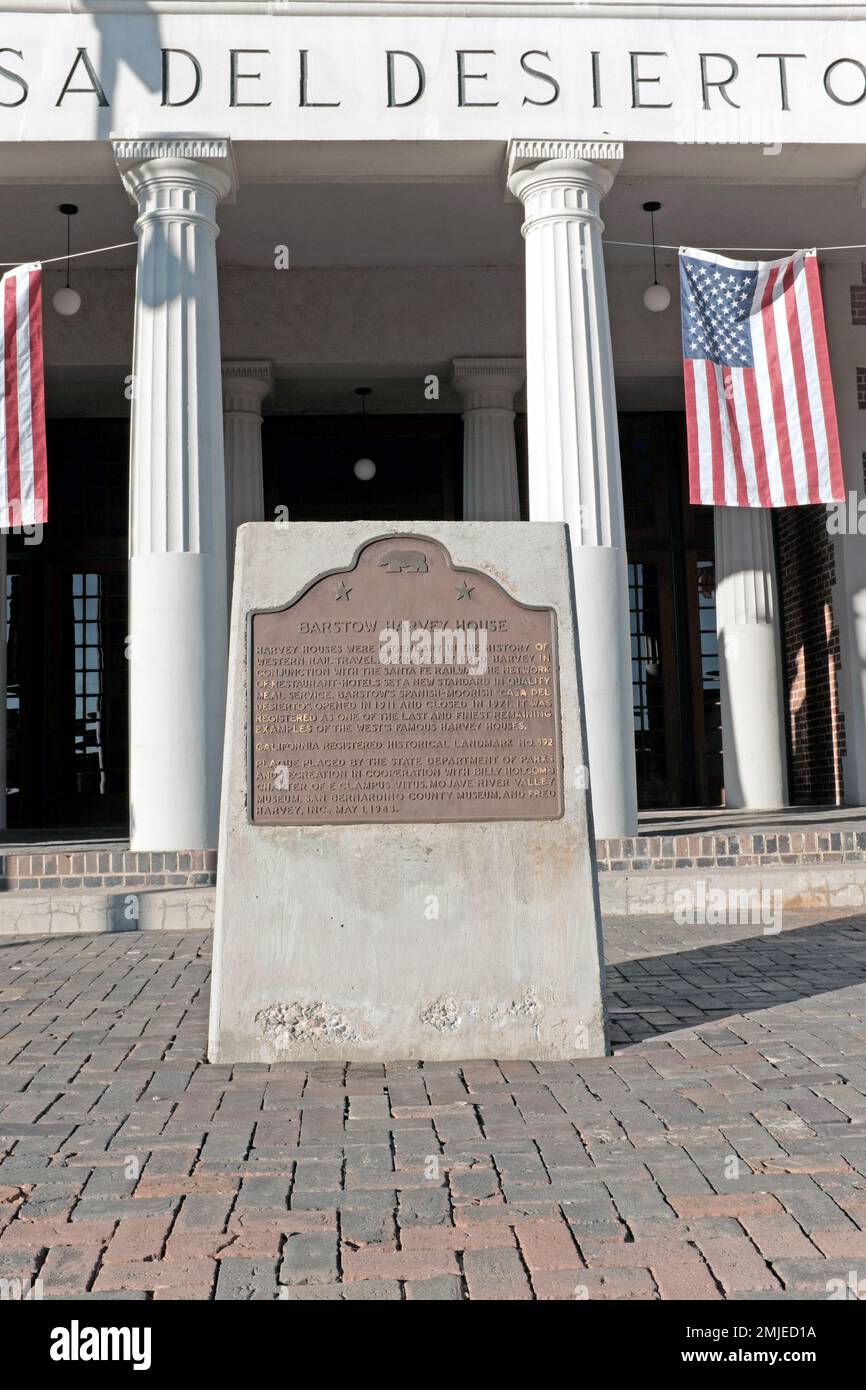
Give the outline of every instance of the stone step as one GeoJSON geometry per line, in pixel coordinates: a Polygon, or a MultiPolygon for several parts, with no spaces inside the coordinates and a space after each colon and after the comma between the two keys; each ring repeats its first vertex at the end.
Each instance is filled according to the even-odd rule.
{"type": "MultiPolygon", "coordinates": [[[[601,912],[610,918],[662,915],[684,920],[710,921],[721,910],[732,923],[761,920],[761,912],[775,924],[779,909],[866,910],[866,864],[854,865],[756,866],[743,868],[664,871],[650,870],[599,874],[601,912]]],[[[210,930],[214,922],[215,889],[211,886],[184,888],[101,891],[77,890],[22,890],[0,893],[0,936],[40,936],[58,934],[152,930],[210,930]]]]}
{"type": "Polygon", "coordinates": [[[734,895],[748,894],[753,909],[768,912],[805,909],[862,910],[866,905],[866,862],[779,865],[755,865],[736,868],[700,867],[666,871],[651,869],[598,873],[601,910],[608,917],[663,915],[679,920],[714,921],[705,913],[725,908],[720,892],[727,902],[727,917],[714,920],[738,922],[740,908],[734,895]],[[697,916],[688,919],[690,904],[697,916]]]}
{"type": "Polygon", "coordinates": [[[213,925],[215,889],[211,886],[162,889],[99,891],[78,890],[64,891],[21,890],[0,893],[0,936],[41,936],[59,934],[166,930],[177,931],[210,929],[213,925]]]}

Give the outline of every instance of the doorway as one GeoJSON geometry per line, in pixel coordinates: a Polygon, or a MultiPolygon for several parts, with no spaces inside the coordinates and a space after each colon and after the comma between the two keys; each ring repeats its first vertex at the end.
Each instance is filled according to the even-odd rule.
{"type": "Polygon", "coordinates": [[[127,420],[48,421],[50,519],[39,538],[10,535],[8,539],[7,617],[7,816],[10,829],[108,827],[124,832],[128,816],[127,615],[127,568],[128,424],[127,420]]]}
{"type": "Polygon", "coordinates": [[[715,610],[713,509],[691,506],[688,500],[684,417],[677,413],[621,413],[619,423],[628,564],[634,723],[639,807],[644,808],[721,805],[722,783],[720,695],[715,610]]]}

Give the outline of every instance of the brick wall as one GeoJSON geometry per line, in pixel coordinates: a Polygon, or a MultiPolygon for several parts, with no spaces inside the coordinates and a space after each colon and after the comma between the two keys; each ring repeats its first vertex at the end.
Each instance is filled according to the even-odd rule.
{"type": "Polygon", "coordinates": [[[791,508],[777,512],[778,558],[784,620],[783,664],[785,672],[792,775],[790,793],[792,803],[841,804],[843,796],[842,759],[845,749],[844,716],[839,704],[838,677],[840,658],[839,630],[833,614],[832,590],[835,579],[835,557],[827,526],[827,511],[823,506],[791,508]]]}
{"type": "Polygon", "coordinates": [[[85,850],[18,850],[0,857],[0,891],[27,889],[46,891],[69,889],[118,890],[122,892],[136,888],[187,888],[213,886],[216,876],[216,851],[160,852],[134,851],[117,844],[107,849],[85,850]]]}
{"type": "Polygon", "coordinates": [[[851,321],[853,326],[866,326],[866,264],[861,264],[861,284],[852,286],[850,291],[851,303],[851,321]]]}

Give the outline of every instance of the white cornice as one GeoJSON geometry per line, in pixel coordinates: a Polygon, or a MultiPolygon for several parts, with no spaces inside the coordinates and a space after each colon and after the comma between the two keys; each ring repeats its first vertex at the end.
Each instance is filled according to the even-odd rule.
{"type": "Polygon", "coordinates": [[[509,175],[531,165],[550,160],[588,161],[619,166],[624,156],[624,146],[621,141],[606,139],[598,140],[537,138],[515,138],[510,141],[507,152],[507,170],[509,175]]]}
{"type": "Polygon", "coordinates": [[[813,0],[691,0],[0,0],[0,13],[99,15],[103,14],[192,15],[206,16],[259,15],[290,18],[323,16],[360,17],[387,16],[406,18],[438,16],[444,17],[614,19],[784,20],[847,21],[866,18],[866,0],[855,0],[851,3],[817,3],[813,0]]]}

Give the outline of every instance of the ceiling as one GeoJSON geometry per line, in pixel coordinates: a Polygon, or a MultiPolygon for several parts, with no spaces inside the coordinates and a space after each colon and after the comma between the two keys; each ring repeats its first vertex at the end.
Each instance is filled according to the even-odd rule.
{"type": "MultiPolygon", "coordinates": [[[[384,167],[359,178],[357,151],[353,167],[314,181],[307,167],[294,172],[281,168],[266,182],[261,159],[241,160],[241,186],[235,203],[221,207],[218,256],[222,264],[270,266],[277,246],[287,246],[293,266],[342,266],[519,265],[523,255],[520,206],[503,191],[501,149],[472,175],[467,150],[460,148],[460,158],[390,173],[384,167]]],[[[642,260],[645,250],[613,245],[617,241],[648,241],[649,221],[641,205],[651,198],[663,203],[656,220],[657,239],[674,245],[784,247],[794,245],[847,245],[866,241],[866,216],[857,187],[866,157],[854,147],[832,147],[819,158],[813,146],[766,154],[759,147],[631,146],[604,206],[608,259],[612,262],[642,260]]],[[[11,261],[62,255],[65,249],[65,220],[56,209],[61,202],[76,202],[81,209],[73,224],[73,251],[133,240],[134,210],[116,176],[92,173],[89,179],[24,183],[0,163],[0,180],[9,184],[0,200],[0,260],[11,261]]],[[[108,252],[87,261],[90,266],[134,264],[134,248],[108,252]]]]}

